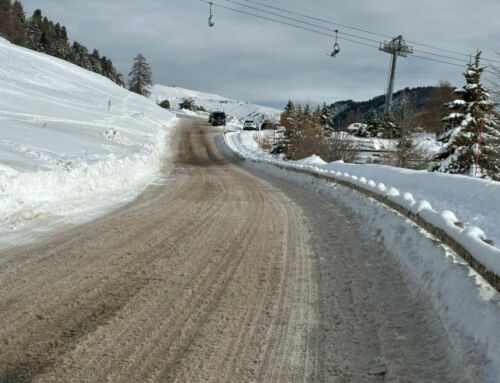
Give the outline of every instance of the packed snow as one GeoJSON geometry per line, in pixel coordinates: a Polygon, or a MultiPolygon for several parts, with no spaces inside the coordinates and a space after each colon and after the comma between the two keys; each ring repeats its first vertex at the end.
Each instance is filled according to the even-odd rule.
{"type": "Polygon", "coordinates": [[[128,200],[137,194],[159,174],[167,149],[167,138],[176,118],[173,114],[159,107],[149,100],[118,86],[106,78],[56,58],[13,45],[0,38],[0,233],[4,234],[24,227],[33,220],[51,217],[88,216],[105,207],[128,200]]]}
{"type": "Polygon", "coordinates": [[[500,244],[500,208],[500,183],[487,180],[463,176],[404,169],[387,166],[350,164],[339,162],[327,163],[315,156],[299,161],[283,161],[261,150],[255,140],[254,135],[246,132],[238,132],[225,134],[228,145],[242,156],[266,162],[276,163],[292,168],[305,169],[327,175],[333,179],[342,179],[368,190],[387,197],[443,230],[474,255],[474,257],[490,270],[500,276],[500,248],[484,241],[491,240],[498,245],[500,244]]]}
{"type": "Polygon", "coordinates": [[[195,106],[202,107],[208,112],[223,111],[229,116],[240,121],[240,122],[247,119],[262,122],[268,120],[278,121],[282,111],[272,108],[264,106],[252,104],[245,101],[240,101],[227,98],[218,95],[191,90],[173,86],[153,85],[151,92],[151,98],[157,103],[168,100],[172,109],[178,109],[180,104],[186,99],[193,98],[195,106]]]}

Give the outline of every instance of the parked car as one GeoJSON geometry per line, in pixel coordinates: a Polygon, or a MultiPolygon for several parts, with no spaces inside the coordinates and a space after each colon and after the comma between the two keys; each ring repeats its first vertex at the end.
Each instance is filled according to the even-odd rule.
{"type": "Polygon", "coordinates": [[[279,126],[280,125],[272,121],[267,120],[263,122],[260,129],[263,130],[271,130],[278,129],[279,126]]]}
{"type": "Polygon", "coordinates": [[[211,122],[212,126],[226,126],[226,116],[224,112],[213,112],[211,115],[211,122]]]}
{"type": "Polygon", "coordinates": [[[243,129],[244,130],[260,130],[260,125],[256,122],[252,120],[247,120],[244,122],[243,129]]]}
{"type": "Polygon", "coordinates": [[[213,118],[213,113],[210,113],[208,119],[208,123],[211,124],[212,124],[213,118]]]}

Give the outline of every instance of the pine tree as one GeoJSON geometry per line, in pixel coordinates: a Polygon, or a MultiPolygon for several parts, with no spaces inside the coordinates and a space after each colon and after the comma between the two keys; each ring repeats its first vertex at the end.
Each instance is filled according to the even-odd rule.
{"type": "Polygon", "coordinates": [[[438,141],[443,143],[442,149],[436,156],[433,163],[429,167],[429,171],[434,171],[492,178],[500,181],[500,125],[498,117],[495,111],[495,104],[490,100],[490,96],[481,83],[481,76],[485,68],[480,65],[480,58],[481,52],[478,52],[464,74],[466,83],[462,89],[455,91],[458,98],[447,104],[450,112],[443,120],[443,132],[438,135],[438,141]],[[475,168],[475,162],[478,157],[478,169],[475,168]]]}
{"type": "Polygon", "coordinates": [[[134,63],[131,71],[129,74],[129,90],[147,97],[151,94],[149,90],[152,84],[152,72],[150,66],[146,61],[145,57],[141,54],[138,54],[134,59],[134,63]]]}
{"type": "Polygon", "coordinates": [[[322,125],[327,128],[333,128],[334,126],[333,117],[331,113],[331,111],[326,104],[327,103],[323,103],[323,105],[320,110],[320,116],[322,125]]]}
{"type": "Polygon", "coordinates": [[[366,126],[367,136],[370,137],[379,137],[383,134],[381,130],[381,123],[379,119],[378,115],[375,109],[371,108],[368,112],[365,118],[364,123],[366,126]]]}
{"type": "Polygon", "coordinates": [[[36,9],[28,21],[26,31],[27,47],[34,50],[39,51],[43,51],[43,47],[41,43],[42,29],[42,13],[40,9],[36,9]]]}
{"type": "Polygon", "coordinates": [[[395,139],[399,138],[399,133],[400,133],[397,127],[395,116],[390,112],[389,112],[384,115],[384,116],[381,122],[380,134],[378,135],[381,137],[389,139],[395,139]]]}
{"type": "Polygon", "coordinates": [[[104,75],[105,75],[101,61],[101,58],[99,53],[97,49],[94,49],[90,57],[91,62],[92,66],[92,71],[99,74],[104,75]]]}
{"type": "Polygon", "coordinates": [[[297,131],[297,109],[293,102],[289,100],[281,117],[281,124],[284,128],[283,134],[281,138],[281,142],[277,143],[278,148],[277,152],[285,154],[285,158],[289,159],[292,155],[295,138],[297,131]]]}

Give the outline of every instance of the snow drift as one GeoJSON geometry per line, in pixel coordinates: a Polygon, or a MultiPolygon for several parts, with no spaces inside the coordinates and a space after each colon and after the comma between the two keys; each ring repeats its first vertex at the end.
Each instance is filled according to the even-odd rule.
{"type": "Polygon", "coordinates": [[[500,229],[497,225],[500,221],[500,183],[492,181],[461,176],[404,169],[378,165],[364,165],[346,164],[342,162],[327,163],[317,156],[299,161],[282,161],[260,150],[252,136],[244,132],[226,134],[226,141],[231,148],[245,157],[280,165],[293,169],[303,169],[327,175],[333,179],[343,180],[369,191],[388,198],[404,208],[421,217],[427,222],[442,230],[472,254],[475,259],[497,275],[500,275],[500,249],[485,241],[490,240],[500,245],[500,229]]]}
{"type": "Polygon", "coordinates": [[[29,220],[41,215],[65,215],[90,211],[96,207],[118,202],[137,194],[159,173],[167,147],[168,128],[176,121],[174,115],[160,108],[146,98],[132,93],[118,86],[106,78],[59,59],[10,44],[5,39],[0,39],[0,232],[20,227],[29,220]]]}

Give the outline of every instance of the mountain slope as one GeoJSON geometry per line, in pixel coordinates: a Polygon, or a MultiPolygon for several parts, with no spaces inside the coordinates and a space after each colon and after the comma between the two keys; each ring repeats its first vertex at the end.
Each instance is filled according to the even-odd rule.
{"type": "Polygon", "coordinates": [[[50,56],[16,46],[0,38],[0,232],[13,229],[36,217],[85,213],[97,206],[119,201],[138,192],[159,172],[166,149],[167,127],[173,124],[175,116],[157,106],[146,98],[132,93],[118,86],[106,78],[50,56]]]}
{"type": "MultiPolygon", "coordinates": [[[[361,101],[345,100],[336,102],[330,105],[330,109],[334,117],[334,121],[342,128],[346,128],[351,123],[356,122],[360,122],[366,115],[370,109],[375,109],[380,117],[384,114],[385,100],[385,95],[380,95],[366,101],[361,101]],[[359,121],[350,121],[350,115],[357,115],[359,121]]],[[[400,112],[402,100],[405,93],[409,103],[413,108],[416,114],[420,114],[426,111],[426,104],[431,97],[435,87],[430,86],[426,87],[408,88],[394,93],[393,100],[393,109],[396,114],[400,112]]]]}
{"type": "Polygon", "coordinates": [[[168,100],[172,109],[178,109],[181,102],[187,98],[192,98],[198,107],[203,107],[207,112],[223,111],[230,116],[240,119],[253,119],[260,122],[266,119],[278,120],[282,111],[274,108],[252,104],[245,101],[240,101],[223,97],[218,95],[191,90],[178,87],[158,85],[153,85],[151,92],[151,99],[158,103],[168,100]]]}

